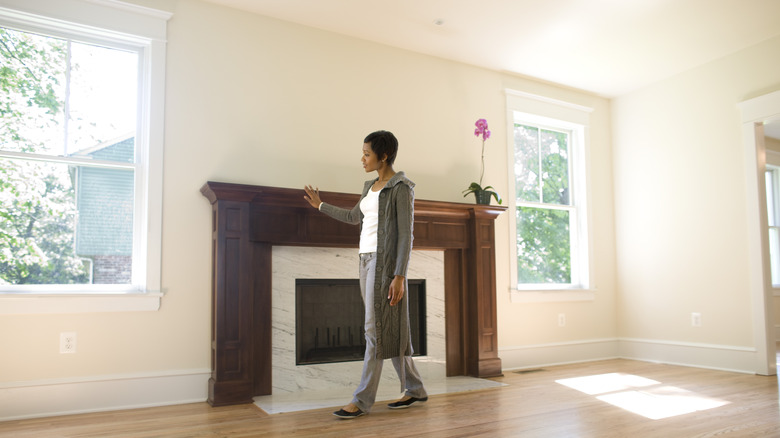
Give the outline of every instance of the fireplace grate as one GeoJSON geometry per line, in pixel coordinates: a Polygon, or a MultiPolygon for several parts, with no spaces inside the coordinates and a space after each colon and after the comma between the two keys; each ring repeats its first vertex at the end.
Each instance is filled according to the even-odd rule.
{"type": "MultiPolygon", "coordinates": [[[[365,352],[364,310],[358,279],[296,279],[296,364],[300,365],[356,361],[362,360],[365,352]]],[[[425,280],[409,280],[408,296],[410,309],[410,325],[414,355],[418,356],[427,354],[427,348],[425,322],[425,280]]]]}

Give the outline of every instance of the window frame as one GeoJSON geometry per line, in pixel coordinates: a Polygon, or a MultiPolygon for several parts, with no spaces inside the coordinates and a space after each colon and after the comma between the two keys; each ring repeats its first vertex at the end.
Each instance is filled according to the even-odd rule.
{"type": "MultiPolygon", "coordinates": [[[[507,122],[508,178],[508,209],[513,213],[509,215],[509,232],[511,237],[510,252],[510,288],[511,302],[516,303],[538,302],[589,301],[595,299],[594,266],[593,261],[591,215],[589,205],[590,194],[589,163],[589,119],[592,108],[511,89],[506,89],[507,122]],[[514,166],[515,160],[514,128],[515,122],[547,129],[570,132],[569,151],[570,155],[571,213],[571,250],[572,284],[518,284],[517,259],[517,229],[516,212],[517,208],[514,166]]],[[[539,206],[544,204],[537,204],[528,206],[539,206]]]]}
{"type": "MultiPolygon", "coordinates": [[[[161,291],[162,186],[164,127],[164,98],[167,22],[173,14],[163,11],[107,0],[6,0],[0,8],[0,26],[28,32],[35,32],[136,51],[139,55],[139,82],[136,139],[135,187],[136,199],[134,226],[133,277],[131,285],[33,285],[4,287],[0,288],[0,314],[158,310],[160,305],[161,291]]],[[[45,156],[45,161],[57,161],[58,157],[45,156]]]]}
{"type": "MultiPolygon", "coordinates": [[[[765,173],[771,173],[771,181],[773,202],[770,203],[768,190],[766,202],[768,214],[773,207],[774,209],[773,214],[780,224],[780,152],[766,149],[766,166],[765,173]]],[[[771,242],[769,242],[770,253],[769,254],[770,276],[769,280],[772,287],[774,296],[780,296],[780,283],[774,283],[774,279],[772,275],[773,264],[779,261],[772,259],[771,242]]],[[[774,226],[770,223],[767,216],[767,233],[770,240],[772,233],[769,231],[773,228],[780,228],[780,225],[774,226]]],[[[774,257],[780,258],[780,254],[774,257]]]]}

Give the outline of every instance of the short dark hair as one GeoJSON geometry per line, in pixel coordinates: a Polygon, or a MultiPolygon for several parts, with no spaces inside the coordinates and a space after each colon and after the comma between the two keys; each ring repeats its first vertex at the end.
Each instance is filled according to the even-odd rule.
{"type": "Polygon", "coordinates": [[[364,139],[364,143],[370,144],[372,150],[381,160],[383,156],[387,156],[386,160],[389,165],[394,164],[398,149],[398,141],[394,135],[391,132],[383,130],[379,130],[370,134],[364,139]]]}

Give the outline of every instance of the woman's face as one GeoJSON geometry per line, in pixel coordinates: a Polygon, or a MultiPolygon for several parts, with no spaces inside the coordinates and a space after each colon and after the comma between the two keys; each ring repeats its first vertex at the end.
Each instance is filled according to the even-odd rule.
{"type": "Polygon", "coordinates": [[[371,147],[371,143],[364,143],[362,150],[362,156],[361,160],[366,173],[378,170],[381,164],[379,157],[374,153],[371,147]]]}

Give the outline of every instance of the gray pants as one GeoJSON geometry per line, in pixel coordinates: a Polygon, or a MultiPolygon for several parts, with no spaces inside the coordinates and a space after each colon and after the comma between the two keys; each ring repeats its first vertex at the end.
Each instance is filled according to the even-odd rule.
{"type": "MultiPolygon", "coordinates": [[[[373,299],[374,288],[365,286],[374,284],[376,269],[376,260],[375,253],[360,254],[360,284],[365,310],[365,328],[366,348],[361,381],[353,396],[352,402],[363,412],[369,412],[374,403],[381,376],[383,360],[376,358],[376,332],[373,299]]],[[[417,398],[428,397],[411,356],[390,358],[399,378],[405,381],[405,395],[417,398]]]]}

